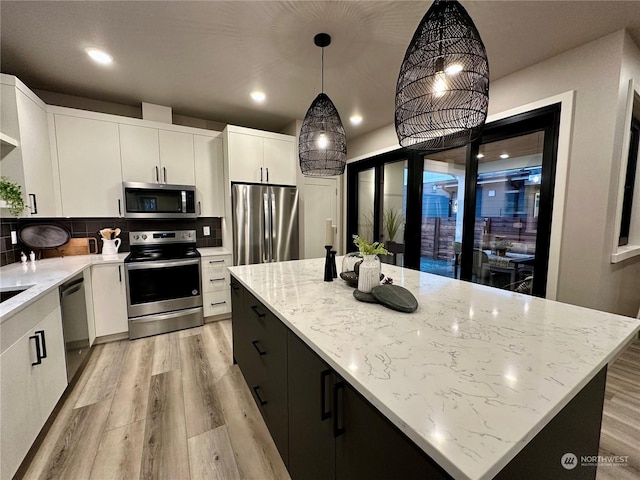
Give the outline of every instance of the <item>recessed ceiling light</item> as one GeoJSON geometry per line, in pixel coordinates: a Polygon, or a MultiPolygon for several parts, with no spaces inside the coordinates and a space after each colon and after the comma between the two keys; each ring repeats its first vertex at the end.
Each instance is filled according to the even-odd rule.
{"type": "Polygon", "coordinates": [[[362,121],[363,119],[361,115],[355,114],[350,117],[350,121],[352,125],[359,125],[362,121]]]}
{"type": "Polygon", "coordinates": [[[479,159],[484,158],[484,154],[480,153],[477,155],[478,160],[479,159]]]}
{"type": "Polygon", "coordinates": [[[264,92],[255,90],[255,91],[250,92],[250,95],[252,99],[256,102],[260,103],[264,102],[266,98],[266,94],[264,92]]]}
{"type": "Polygon", "coordinates": [[[505,153],[501,154],[500,157],[501,159],[505,159],[509,158],[509,155],[505,153]]]}
{"type": "Polygon", "coordinates": [[[89,47],[84,50],[95,62],[105,65],[111,64],[113,61],[113,57],[105,51],[93,47],[89,47]]]}

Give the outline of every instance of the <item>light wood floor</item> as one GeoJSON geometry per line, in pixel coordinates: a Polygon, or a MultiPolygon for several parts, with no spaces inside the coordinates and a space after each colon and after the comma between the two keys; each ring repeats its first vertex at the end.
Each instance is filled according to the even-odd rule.
{"type": "MultiPolygon", "coordinates": [[[[169,479],[173,480],[208,479],[285,480],[289,476],[237,366],[232,364],[231,323],[227,320],[184,331],[132,341],[122,341],[97,346],[81,377],[66,399],[56,419],[25,474],[26,479],[78,480],[169,479]]],[[[600,455],[629,455],[628,466],[599,467],[597,480],[640,480],[640,342],[636,341],[609,369],[602,427],[600,455]]]]}
{"type": "Polygon", "coordinates": [[[239,370],[232,362],[231,323],[227,320],[188,330],[143,339],[98,345],[79,380],[65,401],[54,423],[34,457],[24,477],[29,479],[85,480],[162,479],[180,480],[289,479],[288,474],[239,370]]]}

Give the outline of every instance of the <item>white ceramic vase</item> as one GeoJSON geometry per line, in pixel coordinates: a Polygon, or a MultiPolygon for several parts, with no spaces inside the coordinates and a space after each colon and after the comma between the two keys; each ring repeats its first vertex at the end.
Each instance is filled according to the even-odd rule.
{"type": "Polygon", "coordinates": [[[363,293],[370,293],[372,288],[380,283],[380,273],[381,267],[379,258],[375,255],[364,255],[364,261],[359,265],[358,282],[358,290],[363,293]]]}
{"type": "Polygon", "coordinates": [[[105,255],[117,255],[119,247],[121,243],[121,239],[117,238],[113,240],[102,239],[103,243],[102,254],[105,255]]]}

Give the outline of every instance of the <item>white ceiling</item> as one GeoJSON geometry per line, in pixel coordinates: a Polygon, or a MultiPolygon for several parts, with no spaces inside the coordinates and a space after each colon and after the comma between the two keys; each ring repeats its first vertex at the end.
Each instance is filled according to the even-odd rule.
{"type": "MultiPolygon", "coordinates": [[[[0,1],[0,55],[2,72],[16,75],[30,87],[134,106],[147,102],[170,106],[176,114],[276,131],[303,116],[320,89],[320,49],[312,43],[315,33],[328,32],[334,41],[325,50],[325,90],[339,110],[349,139],[393,122],[395,84],[404,53],[416,27],[431,1],[148,1],[0,1]],[[115,61],[111,67],[102,67],[90,62],[83,49],[89,45],[110,51],[115,61]],[[257,106],[247,95],[253,88],[267,92],[266,103],[257,106]],[[359,127],[349,126],[348,117],[357,112],[365,118],[359,127]]],[[[640,46],[640,1],[462,1],[475,23],[487,48],[492,81],[557,54],[625,27],[640,46]]]]}

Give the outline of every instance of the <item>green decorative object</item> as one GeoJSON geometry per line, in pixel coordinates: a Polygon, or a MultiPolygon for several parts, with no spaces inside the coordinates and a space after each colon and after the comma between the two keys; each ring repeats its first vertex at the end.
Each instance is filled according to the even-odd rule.
{"type": "Polygon", "coordinates": [[[384,229],[387,233],[388,237],[388,242],[394,242],[398,231],[404,222],[404,218],[401,212],[395,209],[391,208],[385,210],[383,214],[383,223],[384,229]]]}
{"type": "Polygon", "coordinates": [[[387,255],[388,251],[384,248],[384,244],[377,242],[369,243],[363,238],[356,234],[357,235],[353,235],[354,243],[358,248],[362,256],[369,255],[387,255]]]}
{"type": "Polygon", "coordinates": [[[10,181],[8,177],[2,176],[0,179],[0,198],[6,202],[9,210],[10,214],[17,217],[21,215],[25,208],[25,204],[22,196],[21,187],[17,184],[10,181]]]}
{"type": "Polygon", "coordinates": [[[379,303],[391,309],[406,313],[411,313],[416,311],[418,307],[418,302],[411,292],[403,287],[395,285],[379,285],[372,288],[371,293],[379,303]]]}

